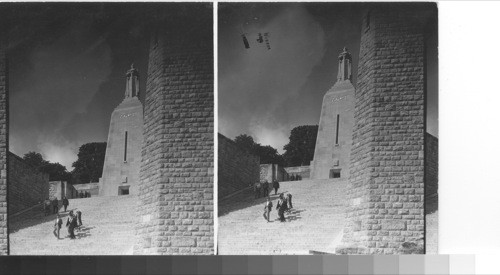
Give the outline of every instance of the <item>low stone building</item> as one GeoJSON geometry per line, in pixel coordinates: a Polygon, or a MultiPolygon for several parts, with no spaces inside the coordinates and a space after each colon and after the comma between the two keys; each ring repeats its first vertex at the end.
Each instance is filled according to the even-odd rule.
{"type": "Polygon", "coordinates": [[[20,157],[10,152],[8,154],[8,175],[9,179],[8,192],[8,202],[9,200],[8,214],[11,215],[40,204],[49,197],[49,175],[45,173],[40,172],[35,168],[27,163],[20,157]]]}
{"type": "Polygon", "coordinates": [[[260,180],[261,182],[266,181],[271,182],[275,180],[279,181],[285,181],[289,180],[289,176],[285,169],[281,166],[277,164],[261,164],[260,167],[260,180]]]}
{"type": "Polygon", "coordinates": [[[68,181],[50,181],[49,184],[49,196],[50,198],[54,198],[54,197],[60,200],[64,197],[68,199],[75,198],[77,195],[77,191],[72,184],[67,182],[68,181]]]}
{"type": "Polygon", "coordinates": [[[310,166],[296,166],[294,167],[286,167],[284,168],[289,178],[297,178],[297,175],[300,180],[310,179],[310,166]]]}
{"type": "Polygon", "coordinates": [[[235,142],[219,133],[218,138],[218,195],[219,199],[223,198],[231,194],[246,188],[259,180],[259,157],[250,153],[244,149],[239,147],[235,142]]]}
{"type": "Polygon", "coordinates": [[[82,193],[88,192],[91,196],[99,196],[99,183],[95,182],[97,183],[90,183],[80,184],[74,185],[77,195],[76,194],[75,198],[79,198],[79,194],[82,193]]]}

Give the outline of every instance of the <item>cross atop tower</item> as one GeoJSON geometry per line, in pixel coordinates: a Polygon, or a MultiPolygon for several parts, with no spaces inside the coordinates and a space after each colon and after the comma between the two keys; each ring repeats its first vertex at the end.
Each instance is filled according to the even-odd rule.
{"type": "Polygon", "coordinates": [[[351,67],[352,63],[352,59],[351,55],[346,47],[344,47],[338,58],[339,59],[339,63],[337,81],[343,81],[347,80],[351,81],[352,77],[352,72],[351,67]]]}
{"type": "Polygon", "coordinates": [[[126,75],[126,85],[125,98],[132,97],[138,97],[139,95],[139,74],[138,69],[134,68],[134,64],[132,62],[131,67],[127,72],[126,75]]]}

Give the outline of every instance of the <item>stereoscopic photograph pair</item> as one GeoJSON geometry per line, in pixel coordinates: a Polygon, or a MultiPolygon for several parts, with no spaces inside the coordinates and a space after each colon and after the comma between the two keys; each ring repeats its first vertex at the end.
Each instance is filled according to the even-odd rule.
{"type": "Polygon", "coordinates": [[[0,5],[0,204],[0,253],[4,255],[255,255],[359,254],[437,254],[438,186],[437,5],[433,3],[205,3],[4,3],[0,5]]]}

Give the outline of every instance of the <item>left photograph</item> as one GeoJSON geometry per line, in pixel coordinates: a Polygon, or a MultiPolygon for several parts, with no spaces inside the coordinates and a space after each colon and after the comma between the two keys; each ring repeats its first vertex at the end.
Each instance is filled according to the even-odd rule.
{"type": "Polygon", "coordinates": [[[213,3],[2,3],[0,7],[0,193],[0,255],[214,255],[213,174],[214,157],[213,34],[213,3]]]}

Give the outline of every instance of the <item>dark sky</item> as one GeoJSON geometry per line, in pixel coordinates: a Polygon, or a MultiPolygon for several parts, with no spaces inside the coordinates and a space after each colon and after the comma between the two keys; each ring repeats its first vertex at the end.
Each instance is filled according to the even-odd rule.
{"type": "Polygon", "coordinates": [[[29,151],[41,152],[45,159],[63,164],[70,170],[78,149],[84,143],[106,141],[111,112],[123,99],[125,88],[125,73],[133,62],[140,72],[142,99],[145,93],[149,39],[148,20],[151,16],[152,4],[115,4],[87,3],[55,4],[11,3],[0,5],[1,15],[9,20],[10,40],[8,54],[10,70],[9,74],[10,88],[9,100],[10,116],[10,150],[21,157],[29,151]]]}
{"type": "MultiPolygon", "coordinates": [[[[361,30],[361,4],[354,3],[219,3],[218,40],[218,105],[219,131],[231,139],[240,134],[249,134],[259,143],[272,146],[282,152],[283,146],[287,143],[292,128],[301,125],[318,125],[323,95],[336,81],[338,61],[337,56],[345,45],[353,56],[353,84],[356,82],[357,68],[361,30]],[[270,33],[270,51],[264,45],[256,42],[258,33],[270,33]],[[245,49],[241,36],[244,32],[249,41],[251,48],[245,49]]],[[[434,30],[428,33],[427,43],[428,115],[427,131],[438,137],[437,112],[438,103],[437,62],[437,23],[434,30]]]]}

